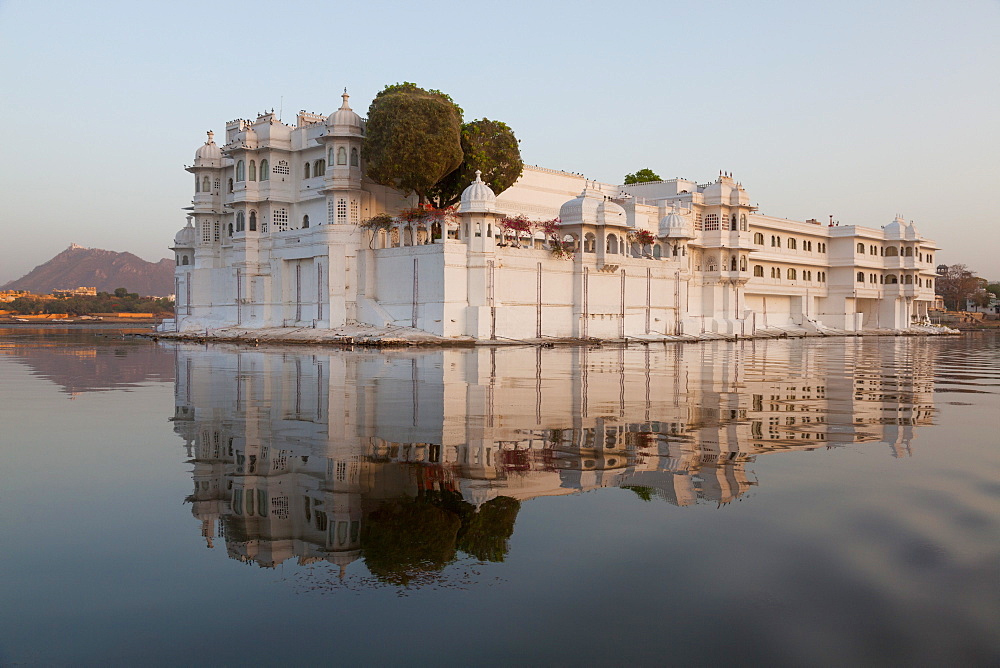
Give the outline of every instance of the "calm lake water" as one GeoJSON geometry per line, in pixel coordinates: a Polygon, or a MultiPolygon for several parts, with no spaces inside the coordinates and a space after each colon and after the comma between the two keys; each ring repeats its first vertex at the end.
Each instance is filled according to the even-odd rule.
{"type": "Polygon", "coordinates": [[[167,344],[122,336],[118,329],[0,329],[0,525],[7,545],[0,581],[0,664],[284,665],[314,663],[511,665],[524,664],[997,665],[1000,651],[1000,336],[984,333],[945,338],[841,338],[595,348],[386,351],[167,344]]]}

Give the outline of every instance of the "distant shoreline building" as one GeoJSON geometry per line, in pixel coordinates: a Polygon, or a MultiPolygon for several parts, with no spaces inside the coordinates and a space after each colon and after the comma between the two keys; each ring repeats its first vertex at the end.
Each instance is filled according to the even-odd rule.
{"type": "Polygon", "coordinates": [[[71,289],[58,289],[52,290],[51,295],[54,297],[67,297],[90,296],[97,296],[97,291],[96,287],[88,287],[82,286],[71,289]]]}
{"type": "Polygon", "coordinates": [[[778,218],[760,214],[743,186],[726,173],[706,184],[680,179],[630,185],[599,183],[570,173],[528,166],[514,186],[497,196],[479,179],[465,190],[455,221],[441,225],[397,223],[392,229],[369,232],[358,224],[380,212],[396,213],[416,201],[366,179],[361,152],[366,123],[350,107],[346,93],[341,107],[328,117],[301,112],[294,126],[284,124],[272,113],[227,123],[224,145],[216,145],[212,132],[187,169],[196,179],[188,224],[175,237],[176,329],[306,327],[328,330],[352,324],[413,327],[440,336],[482,340],[557,337],[610,339],[709,332],[745,336],[781,328],[817,331],[905,330],[925,323],[934,300],[936,245],[900,216],[881,229],[778,218]],[[533,220],[561,219],[560,235],[573,252],[569,260],[555,255],[541,232],[509,240],[500,235],[498,222],[507,215],[524,215],[533,220]],[[655,242],[641,245],[635,233],[651,232],[655,242]]]}

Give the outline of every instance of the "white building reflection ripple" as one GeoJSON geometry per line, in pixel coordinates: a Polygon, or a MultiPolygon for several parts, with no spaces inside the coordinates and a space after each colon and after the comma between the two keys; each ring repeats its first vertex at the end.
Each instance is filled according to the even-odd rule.
{"type": "Polygon", "coordinates": [[[418,582],[419,574],[439,570],[461,553],[483,561],[503,561],[522,500],[613,487],[629,488],[641,500],[684,506],[703,503],[725,506],[760,484],[750,468],[758,456],[866,442],[898,458],[912,455],[915,429],[932,421],[934,346],[915,338],[884,339],[877,343],[838,338],[820,341],[782,340],[668,346],[543,349],[526,347],[396,351],[177,347],[175,431],[183,438],[193,467],[194,492],[187,498],[210,548],[223,540],[230,557],[270,568],[294,557],[304,564],[324,560],[344,568],[360,558],[377,578],[397,585],[418,582]]]}

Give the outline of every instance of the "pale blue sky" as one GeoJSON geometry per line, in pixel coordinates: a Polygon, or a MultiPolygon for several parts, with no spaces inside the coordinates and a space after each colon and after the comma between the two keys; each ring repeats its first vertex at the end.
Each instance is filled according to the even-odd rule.
{"type": "Polygon", "coordinates": [[[225,121],[280,107],[288,123],[299,109],[327,113],[339,106],[341,89],[348,86],[354,108],[364,115],[371,97],[387,83],[407,80],[446,91],[465,109],[467,119],[486,116],[508,122],[520,139],[524,161],[618,183],[626,172],[648,166],[665,178],[680,176],[704,182],[726,169],[742,182],[764,213],[803,220],[833,215],[844,224],[885,225],[899,211],[944,247],[940,262],[963,262],[990,279],[1000,279],[998,218],[992,203],[1000,177],[1000,4],[994,0],[894,0],[824,3],[778,0],[767,2],[356,2],[58,2],[1,0],[0,13],[0,118],[7,129],[0,140],[0,171],[7,203],[1,215],[0,282],[17,278],[71,244],[135,253],[151,261],[170,256],[168,248],[192,195],[192,179],[184,170],[209,129],[223,133],[225,121]]]}

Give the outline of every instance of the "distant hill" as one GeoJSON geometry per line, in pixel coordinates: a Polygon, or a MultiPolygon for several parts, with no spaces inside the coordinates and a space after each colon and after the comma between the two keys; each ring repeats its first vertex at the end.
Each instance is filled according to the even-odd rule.
{"type": "Polygon", "coordinates": [[[37,294],[46,294],[58,289],[70,289],[82,286],[94,286],[100,292],[113,292],[116,288],[123,287],[142,296],[164,297],[173,294],[175,261],[165,258],[156,263],[148,262],[131,253],[85,248],[72,243],[68,248],[47,262],[36,267],[25,276],[0,286],[4,290],[25,290],[37,294]]]}

